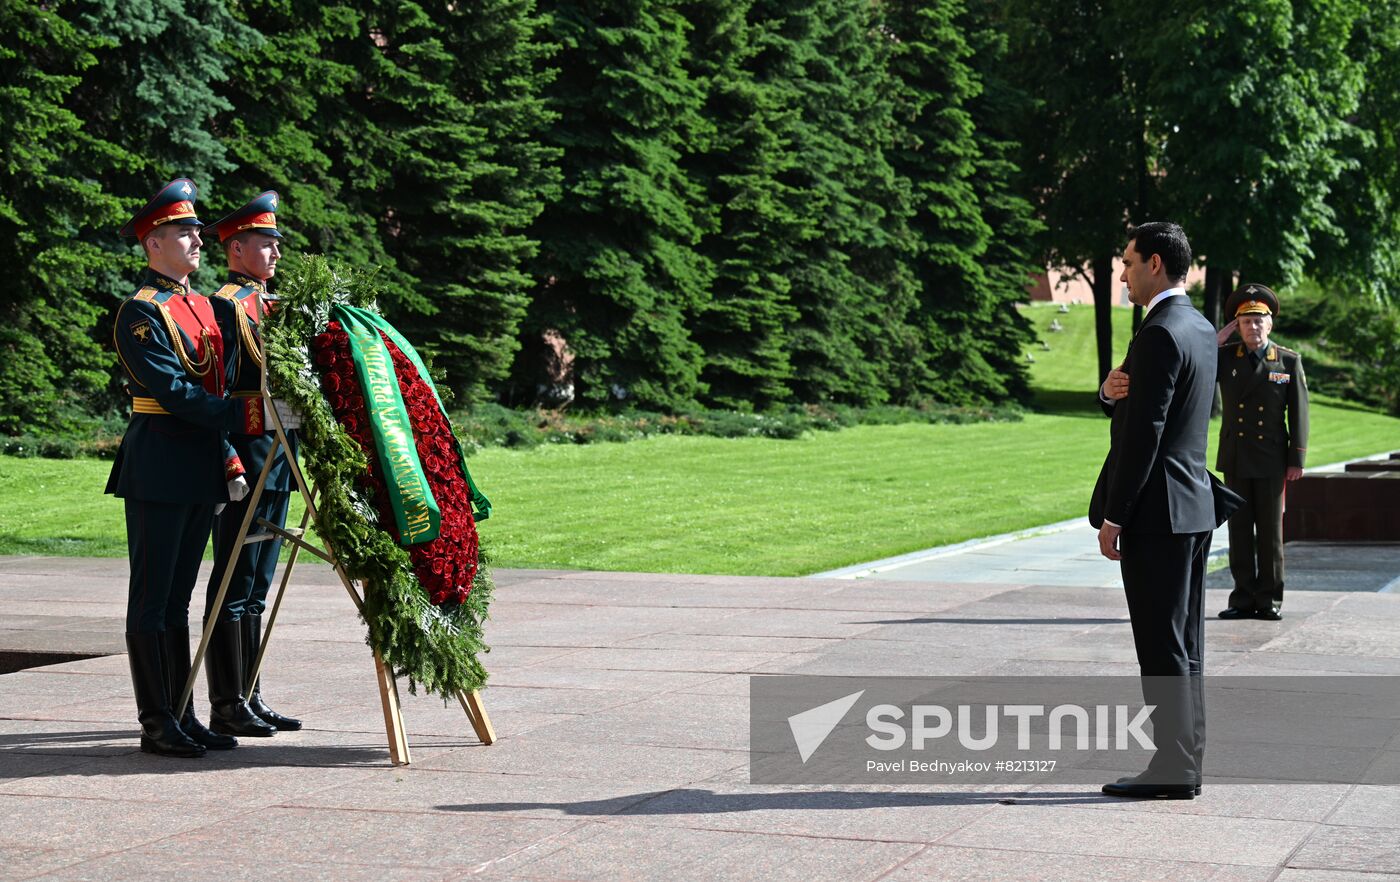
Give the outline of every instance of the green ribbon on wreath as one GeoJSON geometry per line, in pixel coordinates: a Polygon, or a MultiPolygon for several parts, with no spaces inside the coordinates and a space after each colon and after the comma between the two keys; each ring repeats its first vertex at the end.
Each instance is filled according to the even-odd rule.
{"type": "Polygon", "coordinates": [[[435,540],[439,535],[441,515],[418,456],[412,425],[394,370],[392,357],[379,332],[387,323],[376,313],[339,303],[331,309],[331,318],[340,323],[348,335],[355,369],[365,400],[371,429],[402,546],[414,545],[435,540]]]}
{"type": "MultiPolygon", "coordinates": [[[[332,309],[332,319],[342,315],[353,315],[353,319],[381,332],[392,341],[417,369],[420,376],[432,391],[445,422],[450,427],[451,423],[442,400],[429,371],[413,347],[393,326],[377,313],[340,303],[332,309]]],[[[460,466],[468,485],[472,502],[474,520],[479,521],[489,518],[492,511],[492,505],[488,497],[475,485],[466,462],[465,453],[454,434],[454,442],[460,466]]],[[[355,336],[341,318],[343,325],[351,336],[353,353],[357,352],[354,344],[355,336]]],[[[373,342],[382,346],[380,339],[376,334],[373,342]]],[[[393,391],[398,395],[398,389],[396,384],[393,391]]],[[[436,520],[433,536],[436,536],[436,520]]]]}

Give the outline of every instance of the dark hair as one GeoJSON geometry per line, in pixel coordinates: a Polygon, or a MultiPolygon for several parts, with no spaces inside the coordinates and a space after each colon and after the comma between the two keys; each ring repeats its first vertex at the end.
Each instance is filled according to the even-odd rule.
{"type": "Polygon", "coordinates": [[[1160,255],[1168,278],[1175,281],[1185,280],[1192,261],[1192,252],[1184,231],[1178,224],[1170,222],[1150,222],[1130,228],[1127,236],[1128,242],[1136,242],[1136,251],[1146,261],[1154,254],[1160,255]]]}

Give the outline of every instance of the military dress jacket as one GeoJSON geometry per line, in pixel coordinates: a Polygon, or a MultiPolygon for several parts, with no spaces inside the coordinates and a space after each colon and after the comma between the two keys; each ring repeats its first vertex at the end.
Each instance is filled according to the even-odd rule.
{"type": "Polygon", "coordinates": [[[224,394],[234,366],[226,357],[231,342],[216,322],[209,299],[148,268],[138,291],[119,305],[114,325],[114,342],[132,400],[132,414],[115,459],[105,492],[127,499],[186,504],[215,504],[229,501],[227,482],[246,471],[240,458],[228,441],[229,432],[263,427],[261,401],[255,409],[224,394]]]}
{"type": "Polygon", "coordinates": [[[1309,426],[1307,389],[1301,357],[1298,353],[1271,342],[1264,347],[1263,359],[1253,359],[1244,343],[1232,343],[1218,348],[1217,375],[1223,402],[1223,414],[1216,465],[1217,470],[1232,478],[1261,478],[1282,476],[1288,467],[1304,467],[1309,426]]]}
{"type": "MultiPolygon", "coordinates": [[[[259,322],[266,315],[265,282],[231,271],[226,282],[211,298],[215,309],[215,317],[231,343],[236,356],[229,386],[231,396],[241,399],[261,400],[263,358],[259,322]]],[[[253,435],[235,433],[230,436],[230,441],[248,472],[249,483],[256,481],[274,444],[275,435],[271,430],[253,435]]],[[[269,473],[265,490],[287,492],[296,489],[286,453],[280,451],[269,473]]],[[[287,436],[295,457],[297,442],[294,430],[287,436]]]]}

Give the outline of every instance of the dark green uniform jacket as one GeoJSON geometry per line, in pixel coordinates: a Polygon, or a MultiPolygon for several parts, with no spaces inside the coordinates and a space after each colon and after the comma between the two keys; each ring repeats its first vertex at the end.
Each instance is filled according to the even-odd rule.
{"type": "Polygon", "coordinates": [[[1269,341],[1265,347],[1262,360],[1252,357],[1243,342],[1219,347],[1217,371],[1223,402],[1223,416],[1216,469],[1233,478],[1265,478],[1283,475],[1287,467],[1304,467],[1309,422],[1306,383],[1300,354],[1269,341]]]}
{"type": "Polygon", "coordinates": [[[119,306],[114,329],[114,340],[133,400],[133,413],[115,459],[106,492],[128,499],[189,504],[228,502],[227,481],[244,471],[240,458],[228,441],[228,433],[261,426],[261,407],[255,413],[246,403],[225,397],[221,392],[231,373],[223,356],[233,341],[215,324],[208,300],[163,275],[147,269],[138,291],[119,306]],[[204,325],[192,338],[190,329],[204,325]]]}
{"type": "MultiPolygon", "coordinates": [[[[258,324],[266,310],[260,298],[265,291],[264,282],[235,272],[230,272],[226,283],[211,298],[219,324],[238,352],[229,388],[232,397],[253,399],[260,396],[262,367],[260,338],[258,324]]],[[[230,440],[246,469],[250,485],[257,480],[274,442],[275,435],[269,432],[256,435],[232,434],[230,440]]],[[[290,468],[285,454],[280,452],[270,472],[265,490],[289,493],[294,488],[290,468]]],[[[295,432],[288,433],[295,454],[296,445],[295,432]]]]}

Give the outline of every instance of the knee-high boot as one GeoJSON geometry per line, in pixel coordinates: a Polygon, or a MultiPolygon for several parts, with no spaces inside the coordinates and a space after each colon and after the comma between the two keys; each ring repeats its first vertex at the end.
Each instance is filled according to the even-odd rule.
{"type": "MultiPolygon", "coordinates": [[[[242,643],[244,678],[245,685],[251,675],[261,646],[262,634],[261,615],[245,614],[239,620],[242,625],[242,643]]],[[[248,697],[248,704],[256,715],[279,730],[290,731],[300,730],[302,726],[301,720],[285,716],[267,707],[261,696],[261,677],[259,683],[255,685],[248,697]]]]}
{"type": "MultiPolygon", "coordinates": [[[[191,670],[191,660],[189,640],[189,628],[187,626],[177,629],[167,629],[164,633],[164,647],[167,666],[167,677],[173,704],[179,701],[191,670]]],[[[238,743],[235,737],[213,733],[197,719],[193,709],[193,695],[179,720],[181,727],[190,738],[209,749],[222,750],[235,748],[238,743]]]]}
{"type": "Polygon", "coordinates": [[[143,752],[176,757],[199,757],[205,755],[205,748],[190,738],[182,729],[173,715],[163,657],[162,637],[159,632],[126,633],[129,664],[142,732],[140,745],[143,752]]]}
{"type": "Polygon", "coordinates": [[[239,621],[218,620],[215,624],[204,659],[210,704],[210,729],[216,733],[257,737],[269,737],[276,734],[277,729],[252,711],[242,693],[245,667],[242,658],[241,626],[239,621]]]}

